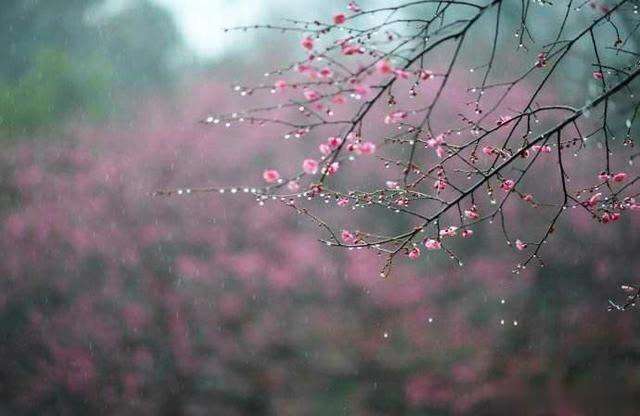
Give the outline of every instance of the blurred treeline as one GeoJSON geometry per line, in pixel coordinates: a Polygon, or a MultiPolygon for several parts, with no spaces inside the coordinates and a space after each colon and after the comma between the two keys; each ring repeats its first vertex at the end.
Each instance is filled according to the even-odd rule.
{"type": "Polygon", "coordinates": [[[39,130],[59,126],[73,115],[92,122],[123,112],[124,94],[130,97],[152,88],[156,91],[171,87],[179,66],[176,57],[186,55],[186,49],[173,19],[169,12],[147,0],[130,0],[116,7],[103,0],[3,0],[0,15],[0,41],[4,55],[0,62],[0,140],[4,141],[36,136],[39,130]]]}

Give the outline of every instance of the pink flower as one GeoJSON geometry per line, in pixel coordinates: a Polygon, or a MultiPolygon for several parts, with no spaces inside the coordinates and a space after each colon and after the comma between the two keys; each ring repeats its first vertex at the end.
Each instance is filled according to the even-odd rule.
{"type": "Polygon", "coordinates": [[[304,96],[307,100],[312,101],[319,99],[320,97],[319,93],[314,90],[310,89],[305,89],[303,93],[304,96]]]}
{"type": "Polygon", "coordinates": [[[308,158],[309,159],[304,159],[303,163],[302,164],[302,168],[305,173],[311,175],[316,174],[318,170],[319,164],[316,160],[308,158]]]}
{"type": "Polygon", "coordinates": [[[515,247],[516,245],[517,250],[522,251],[527,248],[527,244],[523,242],[519,239],[518,238],[515,242],[515,247]]]}
{"type": "Polygon", "coordinates": [[[382,59],[376,63],[376,68],[379,73],[383,75],[387,75],[392,73],[394,70],[394,68],[388,59],[382,59]]]}
{"type": "Polygon", "coordinates": [[[346,17],[343,13],[339,13],[333,16],[333,20],[334,24],[339,25],[345,23],[346,19],[346,17]]]}
{"type": "Polygon", "coordinates": [[[433,72],[429,70],[421,70],[419,75],[421,80],[425,81],[433,77],[433,72]]]}
{"type": "Polygon", "coordinates": [[[342,142],[342,138],[338,137],[329,137],[328,139],[328,143],[331,148],[331,149],[335,149],[339,147],[342,142]]]}
{"type": "Polygon", "coordinates": [[[535,152],[546,153],[551,153],[551,147],[547,145],[542,145],[544,146],[538,145],[534,145],[530,148],[535,152]]]}
{"type": "Polygon", "coordinates": [[[330,68],[326,67],[324,67],[318,72],[321,77],[324,78],[328,78],[332,77],[333,73],[333,72],[330,68]]]}
{"type": "Polygon", "coordinates": [[[324,143],[323,143],[319,145],[319,150],[322,154],[326,156],[330,154],[332,150],[330,146],[328,144],[324,143]]]}
{"type": "Polygon", "coordinates": [[[533,202],[533,196],[531,194],[527,194],[522,197],[523,200],[530,203],[533,202]]]}
{"type": "Polygon", "coordinates": [[[271,169],[269,170],[265,170],[263,173],[263,179],[268,183],[273,183],[279,180],[280,179],[280,175],[278,171],[276,170],[271,169]]]}
{"type": "Polygon", "coordinates": [[[337,200],[337,205],[341,207],[347,206],[349,203],[349,199],[344,197],[342,197],[337,200]]]}
{"type": "Polygon", "coordinates": [[[408,256],[408,257],[413,260],[418,259],[421,253],[419,248],[418,247],[414,247],[409,251],[408,256]]]}
{"type": "Polygon", "coordinates": [[[339,168],[339,162],[333,162],[327,169],[327,173],[328,175],[332,175],[336,173],[339,168]]]}
{"type": "Polygon", "coordinates": [[[407,113],[402,111],[397,111],[389,114],[385,117],[384,122],[386,124],[394,124],[399,122],[405,118],[407,117],[407,113]]]}
{"type": "Polygon", "coordinates": [[[314,43],[313,39],[309,36],[306,37],[301,40],[301,46],[306,49],[309,50],[313,49],[314,45],[314,43]]]}
{"type": "Polygon", "coordinates": [[[610,175],[603,171],[604,172],[599,173],[598,176],[599,180],[604,181],[608,181],[610,179],[610,175]]]}
{"type": "Polygon", "coordinates": [[[359,84],[354,86],[354,92],[362,97],[366,96],[370,93],[370,89],[368,86],[359,84]]]}
{"type": "Polygon", "coordinates": [[[337,105],[341,105],[345,103],[346,101],[346,100],[343,95],[337,94],[339,95],[335,95],[331,100],[331,102],[337,105]]]}
{"type": "Polygon", "coordinates": [[[612,178],[614,182],[622,182],[627,178],[627,174],[623,172],[619,172],[619,173],[614,174],[612,178]]]}
{"type": "Polygon", "coordinates": [[[274,85],[277,90],[282,91],[287,87],[287,85],[286,81],[282,80],[277,80],[274,85]]]}
{"type": "Polygon", "coordinates": [[[427,140],[427,145],[430,147],[435,147],[443,144],[444,142],[444,136],[442,133],[434,138],[431,138],[427,140]]]}
{"type": "Polygon", "coordinates": [[[479,214],[478,214],[476,209],[475,206],[465,211],[464,212],[465,216],[470,219],[477,219],[479,218],[479,214]]]}
{"type": "Polygon", "coordinates": [[[353,1],[351,1],[350,3],[349,1],[347,8],[351,11],[355,13],[360,12],[361,10],[361,9],[357,3],[353,1]]]}
{"type": "Polygon", "coordinates": [[[352,233],[347,230],[342,230],[341,235],[342,240],[346,243],[348,244],[352,244],[355,243],[356,239],[356,237],[352,233]]]}
{"type": "Polygon", "coordinates": [[[474,232],[470,229],[466,229],[462,231],[461,236],[464,238],[471,238],[474,232]]]}
{"type": "Polygon", "coordinates": [[[427,140],[427,146],[431,147],[435,147],[435,151],[437,156],[440,158],[444,157],[445,151],[445,147],[441,146],[445,143],[444,140],[444,136],[445,135],[441,134],[437,136],[435,137],[437,138],[432,138],[427,140]]]}
{"type": "Polygon", "coordinates": [[[602,71],[594,71],[592,74],[593,78],[597,80],[602,80],[604,77],[604,75],[602,71]]]}
{"type": "Polygon", "coordinates": [[[386,181],[385,185],[386,185],[387,188],[392,189],[397,189],[399,186],[398,182],[394,181],[386,181]]]}
{"type": "Polygon", "coordinates": [[[494,148],[489,146],[486,146],[482,148],[482,151],[485,155],[490,156],[494,153],[494,148]]]}
{"type": "Polygon", "coordinates": [[[451,237],[453,237],[457,235],[457,233],[458,227],[454,226],[450,226],[445,229],[439,231],[439,235],[442,237],[446,236],[451,237]]]}
{"type": "Polygon", "coordinates": [[[433,187],[438,190],[442,190],[446,189],[447,184],[445,180],[441,179],[439,179],[435,181],[433,187]]]}
{"type": "Polygon", "coordinates": [[[424,244],[428,251],[429,250],[437,250],[441,249],[441,242],[437,240],[429,238],[424,241],[424,244]]]}
{"type": "Polygon", "coordinates": [[[585,201],[584,205],[588,207],[592,207],[596,206],[601,199],[602,195],[602,193],[596,193],[589,198],[589,200],[585,201]]]}
{"type": "Polygon", "coordinates": [[[395,69],[394,72],[396,76],[397,77],[403,79],[407,79],[410,77],[411,73],[407,71],[400,69],[395,69]]]}
{"type": "Polygon", "coordinates": [[[515,182],[514,181],[510,179],[505,179],[500,186],[501,188],[502,189],[507,192],[511,191],[514,187],[515,186],[515,182]]]}
{"type": "Polygon", "coordinates": [[[290,191],[295,192],[297,192],[298,191],[300,187],[297,181],[290,181],[287,185],[287,187],[290,191]]]}
{"type": "Polygon", "coordinates": [[[375,144],[371,142],[364,142],[359,145],[358,150],[360,154],[367,155],[371,155],[375,152],[376,148],[375,144]]]}
{"type": "Polygon", "coordinates": [[[348,56],[350,55],[363,54],[365,51],[363,47],[359,45],[353,45],[348,43],[344,43],[341,45],[342,53],[343,54],[348,56]]]}

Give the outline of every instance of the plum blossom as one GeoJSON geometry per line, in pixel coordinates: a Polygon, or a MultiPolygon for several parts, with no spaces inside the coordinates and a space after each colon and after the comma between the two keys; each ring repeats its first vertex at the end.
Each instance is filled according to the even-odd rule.
{"type": "Polygon", "coordinates": [[[402,111],[397,111],[390,113],[385,117],[384,122],[386,124],[394,124],[398,123],[407,117],[407,113],[402,111]]]}
{"type": "Polygon", "coordinates": [[[464,211],[464,214],[466,218],[474,220],[479,218],[479,214],[478,214],[476,206],[475,205],[471,207],[471,208],[464,211]]]}
{"type": "Polygon", "coordinates": [[[342,230],[341,235],[341,237],[344,242],[348,244],[353,244],[356,242],[356,238],[354,234],[347,230],[342,230]]]}
{"type": "Polygon", "coordinates": [[[346,22],[346,18],[345,14],[342,13],[338,13],[333,16],[333,20],[334,24],[339,25],[340,25],[346,22]]]}
{"type": "Polygon", "coordinates": [[[329,78],[333,76],[333,71],[329,68],[327,67],[325,67],[321,69],[318,72],[319,76],[323,78],[329,78]]]}
{"type": "Polygon", "coordinates": [[[313,49],[314,45],[314,43],[313,39],[309,36],[306,37],[301,40],[301,46],[306,49],[309,50],[313,49]]]}
{"type": "Polygon", "coordinates": [[[470,229],[466,229],[461,232],[461,236],[464,238],[471,238],[474,232],[470,229]]]}
{"type": "Polygon", "coordinates": [[[346,102],[346,100],[344,96],[340,94],[338,94],[331,98],[331,102],[334,104],[339,105],[345,104],[346,102]]]}
{"type": "Polygon", "coordinates": [[[510,179],[507,179],[503,181],[500,186],[501,188],[502,189],[507,192],[511,191],[515,186],[515,182],[514,181],[510,179]]]}
{"type": "Polygon", "coordinates": [[[532,151],[542,153],[551,153],[551,147],[547,145],[534,145],[531,147],[532,151]]]}
{"type": "Polygon", "coordinates": [[[446,189],[447,185],[446,181],[442,179],[439,179],[435,181],[433,187],[438,190],[442,190],[446,189]]]}
{"type": "Polygon", "coordinates": [[[359,84],[354,86],[354,92],[360,96],[363,97],[369,95],[370,91],[371,91],[369,87],[365,85],[359,84]]]}
{"type": "Polygon", "coordinates": [[[627,174],[623,172],[619,172],[619,173],[614,174],[612,178],[614,182],[622,182],[627,178],[627,174]]]}
{"type": "Polygon", "coordinates": [[[280,179],[280,175],[278,171],[277,170],[269,169],[270,170],[265,170],[263,173],[263,179],[268,183],[273,183],[279,180],[280,179]]]}
{"type": "Polygon", "coordinates": [[[427,140],[427,146],[433,148],[435,148],[436,155],[440,158],[444,157],[445,149],[443,145],[444,143],[445,145],[444,137],[443,133],[433,138],[431,138],[427,140]]]}
{"type": "Polygon", "coordinates": [[[304,73],[308,72],[312,72],[312,70],[311,66],[304,64],[297,64],[295,68],[297,72],[304,74],[304,73]]]}
{"type": "Polygon", "coordinates": [[[326,156],[330,154],[332,151],[331,147],[327,144],[326,143],[322,143],[319,145],[319,149],[320,153],[326,156]]]}
{"type": "Polygon", "coordinates": [[[343,141],[342,138],[338,137],[329,137],[327,141],[331,149],[335,149],[339,147],[343,141]]]}
{"type": "Polygon", "coordinates": [[[288,181],[287,187],[290,191],[295,192],[299,191],[300,187],[298,182],[296,181],[290,181],[289,183],[288,181]]]}
{"type": "Polygon", "coordinates": [[[597,193],[593,195],[588,199],[588,200],[583,203],[584,206],[589,207],[595,207],[600,201],[602,197],[602,193],[597,193]]]}
{"type": "Polygon", "coordinates": [[[349,203],[349,199],[344,197],[342,197],[337,200],[337,205],[341,207],[347,206],[349,203]]]}
{"type": "Polygon", "coordinates": [[[411,73],[405,70],[401,69],[396,69],[393,71],[396,77],[403,79],[409,79],[409,78],[411,75],[411,73]]]}
{"type": "Polygon", "coordinates": [[[385,182],[386,187],[390,189],[397,189],[399,186],[398,182],[389,180],[385,182]]]}
{"type": "Polygon", "coordinates": [[[366,142],[359,144],[357,148],[357,153],[359,154],[366,155],[370,155],[374,154],[376,149],[376,145],[374,143],[370,142],[366,142]]]}
{"type": "Polygon", "coordinates": [[[350,1],[348,4],[347,8],[351,11],[355,13],[360,12],[361,10],[361,9],[357,3],[353,1],[350,1]]]}
{"type": "Polygon", "coordinates": [[[420,79],[424,81],[425,81],[433,77],[434,75],[432,71],[428,70],[421,70],[419,74],[420,79]]]}
{"type": "Polygon", "coordinates": [[[450,237],[454,237],[457,235],[457,231],[459,227],[454,226],[450,226],[445,229],[443,229],[439,231],[439,235],[442,237],[446,236],[450,237]]]}
{"type": "Polygon", "coordinates": [[[418,258],[419,258],[421,253],[419,248],[418,247],[414,247],[409,251],[408,256],[410,259],[414,260],[418,258]]]}
{"type": "Polygon", "coordinates": [[[439,241],[435,239],[427,238],[429,239],[425,239],[424,244],[428,251],[429,250],[440,250],[442,246],[440,241],[439,241]]]}
{"type": "Polygon", "coordinates": [[[320,94],[316,91],[312,89],[305,89],[303,93],[304,96],[307,100],[312,101],[316,100],[320,98],[320,94]]]}
{"type": "Polygon", "coordinates": [[[316,160],[308,158],[309,159],[304,159],[302,166],[303,171],[307,174],[312,175],[316,174],[318,170],[319,164],[316,160]]]}
{"type": "Polygon", "coordinates": [[[383,75],[387,75],[392,73],[394,72],[394,68],[390,61],[386,59],[382,59],[376,63],[376,69],[379,73],[383,75]]]}
{"type": "Polygon", "coordinates": [[[347,42],[345,42],[341,44],[341,50],[342,54],[347,56],[354,55],[363,54],[365,51],[364,47],[360,45],[354,45],[347,42]]]}
{"type": "Polygon", "coordinates": [[[602,214],[601,218],[601,222],[605,224],[616,221],[620,218],[620,213],[616,212],[606,212],[602,214]]]}
{"type": "Polygon", "coordinates": [[[287,85],[286,81],[282,80],[277,80],[274,84],[274,86],[277,90],[282,91],[286,89],[287,85]]]}
{"type": "Polygon", "coordinates": [[[527,248],[528,245],[520,240],[521,239],[517,239],[515,242],[515,247],[516,245],[517,250],[522,251],[527,248]]]}
{"type": "Polygon", "coordinates": [[[640,210],[640,204],[636,202],[636,199],[631,197],[630,197],[626,199],[629,209],[633,210],[634,211],[640,210]]]}
{"type": "Polygon", "coordinates": [[[339,162],[332,162],[326,170],[326,171],[328,175],[332,175],[334,174],[338,171],[339,167],[339,162]]]}
{"type": "Polygon", "coordinates": [[[604,75],[602,71],[594,71],[592,74],[593,78],[597,80],[602,80],[604,77],[604,75]]]}

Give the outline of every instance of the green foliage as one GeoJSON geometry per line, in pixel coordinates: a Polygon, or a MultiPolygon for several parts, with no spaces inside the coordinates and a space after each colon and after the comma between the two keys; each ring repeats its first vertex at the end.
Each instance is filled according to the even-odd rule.
{"type": "Polygon", "coordinates": [[[131,0],[120,10],[105,10],[103,2],[92,0],[63,1],[59,0],[8,0],[0,14],[0,41],[6,48],[8,59],[0,61],[0,139],[34,136],[37,131],[54,127],[68,120],[71,115],[78,115],[96,121],[119,111],[126,95],[133,95],[143,89],[171,86],[174,72],[169,64],[171,56],[181,45],[181,40],[174,22],[168,12],[146,0],[131,0]]]}
{"type": "Polygon", "coordinates": [[[54,124],[72,111],[79,110],[91,117],[97,118],[106,114],[110,106],[110,87],[114,79],[114,73],[109,63],[96,56],[85,59],[82,66],[76,64],[65,51],[51,50],[43,50],[35,55],[33,66],[14,83],[0,83],[0,129],[11,136],[28,134],[38,127],[54,124]]]}

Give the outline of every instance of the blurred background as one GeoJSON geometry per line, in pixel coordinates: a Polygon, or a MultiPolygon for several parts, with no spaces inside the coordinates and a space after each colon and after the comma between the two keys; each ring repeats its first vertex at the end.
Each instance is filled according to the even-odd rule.
{"type": "MultiPolygon", "coordinates": [[[[222,27],[274,21],[286,17],[325,19],[346,5],[336,1],[110,0],[3,0],[0,15],[0,239],[0,414],[335,415],[499,415],[631,415],[640,413],[640,322],[635,313],[606,313],[607,299],[617,296],[620,283],[637,281],[640,218],[628,217],[606,229],[578,215],[562,225],[545,257],[547,267],[513,275],[514,254],[493,234],[479,235],[475,244],[462,247],[464,268],[437,255],[423,256],[423,262],[399,264],[392,279],[379,279],[379,259],[367,253],[331,250],[317,242],[317,229],[278,204],[261,207],[250,197],[207,195],[172,199],[150,197],[152,190],[168,187],[258,183],[264,166],[284,166],[303,157],[303,148],[282,145],[281,133],[267,129],[215,129],[197,122],[205,115],[247,106],[228,86],[261,79],[264,72],[300,56],[298,36],[262,32],[224,33],[222,27]]],[[[576,96],[592,75],[573,71],[561,94],[576,96]]],[[[557,7],[539,19],[561,18],[565,7],[557,7]]],[[[528,213],[515,207],[510,211],[524,221],[528,213]]],[[[519,9],[505,16],[517,23],[519,9]]],[[[380,172],[372,170],[371,177],[383,182],[380,172]]]]}

